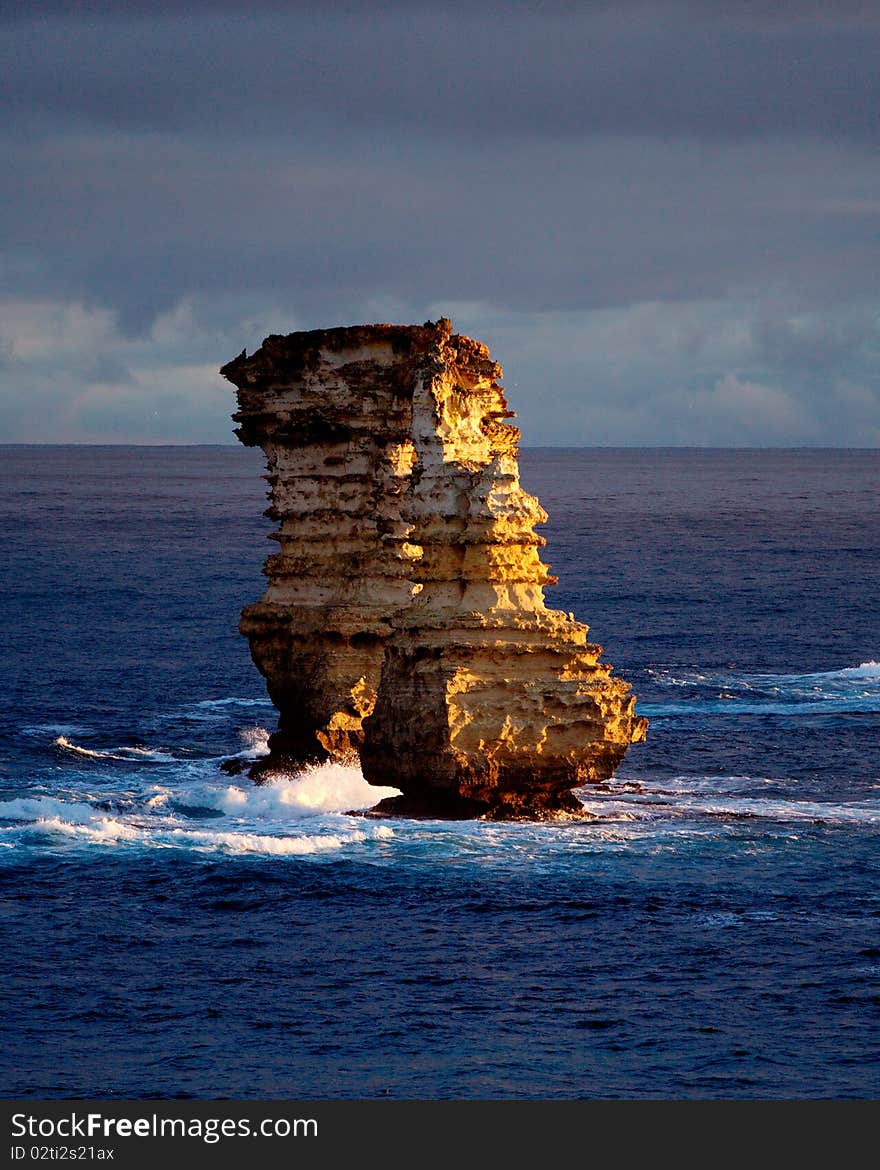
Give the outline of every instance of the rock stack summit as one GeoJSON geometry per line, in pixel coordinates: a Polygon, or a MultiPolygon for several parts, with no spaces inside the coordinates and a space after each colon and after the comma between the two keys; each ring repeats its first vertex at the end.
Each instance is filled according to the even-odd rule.
{"type": "Polygon", "coordinates": [[[548,518],[536,498],[521,489],[517,461],[519,435],[498,380],[503,372],[483,344],[454,333],[447,318],[419,326],[374,325],[271,335],[254,354],[238,356],[220,371],[238,390],[237,435],[246,446],[261,446],[267,459],[270,508],[279,548],[264,565],[269,584],[263,599],[243,610],[241,626],[280,718],[258,772],[264,776],[322,760],[359,761],[367,781],[403,792],[376,806],[379,813],[440,817],[534,818],[580,810],[573,787],[609,778],[631,743],[644,739],[647,721],[635,715],[631,689],[600,660],[601,647],[587,642],[588,626],[544,605],[543,588],[556,582],[538,556],[545,541],[533,529],[548,518]]]}

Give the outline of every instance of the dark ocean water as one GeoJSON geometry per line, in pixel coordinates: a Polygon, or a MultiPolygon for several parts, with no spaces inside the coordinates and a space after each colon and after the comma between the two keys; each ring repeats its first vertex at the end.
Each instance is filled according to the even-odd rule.
{"type": "Polygon", "coordinates": [[[0,1095],[46,1097],[876,1097],[880,1009],[880,600],[880,451],[529,451],[522,458],[523,480],[550,512],[547,557],[561,580],[547,600],[585,620],[651,720],[648,743],[633,749],[614,781],[583,796],[598,818],[580,825],[505,825],[361,820],[341,811],[376,799],[355,770],[329,766],[261,790],[218,771],[220,758],[259,751],[274,717],[236,626],[239,609],[261,593],[267,531],[259,455],[239,448],[0,448],[4,610],[0,651],[0,904],[3,924],[0,1095]]]}

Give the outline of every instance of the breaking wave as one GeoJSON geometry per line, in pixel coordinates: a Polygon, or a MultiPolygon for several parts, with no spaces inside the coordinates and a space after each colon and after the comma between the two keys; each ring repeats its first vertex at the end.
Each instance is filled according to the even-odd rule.
{"type": "Polygon", "coordinates": [[[138,794],[125,793],[107,801],[39,795],[0,801],[0,834],[26,841],[36,836],[52,842],[86,845],[134,845],[146,848],[180,848],[205,852],[291,856],[323,855],[371,842],[385,842],[395,835],[390,825],[350,819],[345,813],[369,807],[396,790],[369,787],[357,769],[327,764],[306,770],[301,775],[261,786],[225,785],[207,780],[171,785],[151,785],[138,794]],[[205,812],[217,815],[210,828],[205,827],[205,812]]]}
{"type": "MultiPolygon", "coordinates": [[[[243,776],[229,777],[219,767],[235,744],[239,761],[258,758],[268,750],[268,732],[254,720],[266,700],[213,699],[163,713],[139,730],[151,743],[120,730],[101,732],[72,724],[49,724],[23,729],[30,739],[38,733],[56,752],[53,767],[34,772],[31,791],[0,798],[0,853],[6,861],[20,852],[117,851],[120,857],[164,848],[206,855],[315,860],[352,855],[375,861],[459,864],[544,864],[551,855],[559,865],[587,851],[664,847],[671,841],[707,840],[732,831],[802,833],[815,824],[871,831],[880,825],[880,785],[865,777],[848,801],[839,786],[827,790],[823,779],[804,783],[779,777],[704,775],[642,780],[622,777],[579,791],[588,819],[568,824],[491,824],[475,822],[386,821],[358,816],[398,790],[368,785],[358,768],[329,762],[258,784],[243,776]],[[191,718],[193,712],[210,712],[210,719],[191,718]]],[[[822,709],[880,711],[880,664],[873,660],[830,673],[754,674],[661,667],[650,673],[646,696],[659,701],[638,704],[647,715],[791,711],[800,715],[822,709]]]]}
{"type": "Polygon", "coordinates": [[[647,785],[629,781],[613,781],[597,790],[581,789],[578,795],[588,812],[604,820],[690,821],[715,818],[772,820],[783,824],[790,823],[880,825],[880,799],[864,799],[847,802],[799,799],[796,794],[797,782],[778,778],[759,778],[736,776],[681,776],[647,785]]]}
{"type": "Polygon", "coordinates": [[[880,712],[880,663],[870,660],[855,666],[828,672],[782,674],[663,669],[647,671],[652,684],[661,690],[674,689],[677,696],[674,701],[644,701],[639,703],[639,711],[650,718],[697,714],[752,715],[830,715],[880,712]]]}
{"type": "Polygon", "coordinates": [[[105,750],[93,749],[74,743],[64,735],[59,735],[53,741],[54,746],[62,750],[84,757],[99,760],[107,759],[128,762],[173,763],[177,757],[166,752],[135,746],[120,746],[105,750]]]}
{"type": "Polygon", "coordinates": [[[393,829],[380,825],[366,830],[358,830],[343,834],[316,836],[303,835],[282,837],[263,834],[236,832],[222,832],[213,834],[176,829],[171,833],[181,843],[189,847],[204,848],[210,851],[219,849],[237,854],[262,854],[274,856],[303,856],[333,852],[370,840],[386,840],[394,836],[393,829]]]}
{"type": "Polygon", "coordinates": [[[61,819],[70,824],[88,825],[97,819],[104,818],[104,813],[93,805],[83,802],[67,801],[45,796],[23,797],[0,802],[0,819],[41,823],[61,819]]]}
{"type": "Polygon", "coordinates": [[[368,809],[384,797],[398,795],[398,789],[378,787],[368,784],[357,767],[331,763],[306,768],[296,776],[280,778],[261,785],[198,783],[160,790],[151,799],[156,804],[168,802],[215,810],[225,814],[275,821],[322,814],[337,814],[368,809]]]}

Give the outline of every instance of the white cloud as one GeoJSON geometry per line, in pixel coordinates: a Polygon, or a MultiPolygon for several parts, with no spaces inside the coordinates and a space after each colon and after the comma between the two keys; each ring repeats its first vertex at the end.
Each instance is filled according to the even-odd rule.
{"type": "Polygon", "coordinates": [[[107,309],[87,309],[81,302],[60,302],[47,299],[25,300],[8,297],[0,299],[0,334],[7,352],[12,358],[26,360],[50,358],[56,360],[74,353],[88,352],[113,340],[115,333],[115,315],[107,309]]]}
{"type": "Polygon", "coordinates": [[[813,440],[818,438],[811,420],[794,398],[781,389],[754,381],[741,379],[736,374],[728,373],[716,383],[710,393],[696,400],[707,422],[719,429],[717,433],[727,435],[727,445],[771,445],[813,440]]]}
{"type": "MultiPolygon", "coordinates": [[[[231,388],[218,375],[219,366],[234,355],[234,344],[200,323],[192,305],[185,302],[157,320],[149,338],[132,339],[120,333],[113,314],[104,309],[88,309],[78,302],[6,299],[0,306],[0,337],[5,357],[0,367],[0,440],[18,442],[226,442],[233,440],[230,416],[235,404],[231,388]],[[211,360],[192,360],[207,350],[211,360]]],[[[241,336],[241,328],[229,332],[241,336]]]]}
{"type": "MultiPolygon", "coordinates": [[[[808,316],[776,292],[771,300],[754,297],[641,303],[593,310],[525,314],[477,300],[416,304],[378,294],[363,301],[352,320],[413,322],[448,314],[457,329],[483,340],[505,367],[507,395],[518,414],[526,445],[880,445],[880,390],[875,357],[878,343],[877,312],[868,305],[808,316]]],[[[311,324],[286,311],[279,298],[186,297],[157,319],[147,336],[129,337],[119,329],[112,313],[74,301],[6,299],[0,335],[6,342],[0,369],[0,435],[4,441],[81,442],[233,442],[234,393],[217,370],[245,346],[252,352],[269,332],[288,332],[311,324]]]]}

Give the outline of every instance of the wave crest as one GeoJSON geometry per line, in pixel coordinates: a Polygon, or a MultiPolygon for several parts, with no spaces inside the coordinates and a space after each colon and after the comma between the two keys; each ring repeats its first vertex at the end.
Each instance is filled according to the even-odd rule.
{"type": "Polygon", "coordinates": [[[129,763],[141,762],[158,763],[171,763],[176,762],[176,757],[168,753],[157,750],[135,746],[120,746],[105,750],[87,748],[73,742],[64,735],[59,735],[53,741],[53,746],[80,756],[98,760],[107,759],[121,761],[129,763]]]}
{"type": "Polygon", "coordinates": [[[312,765],[292,777],[278,777],[259,785],[223,785],[200,783],[165,791],[167,798],[176,803],[213,809],[242,818],[279,821],[306,816],[366,810],[385,797],[399,795],[399,790],[389,787],[377,787],[367,783],[358,767],[334,763],[312,765]]]}

